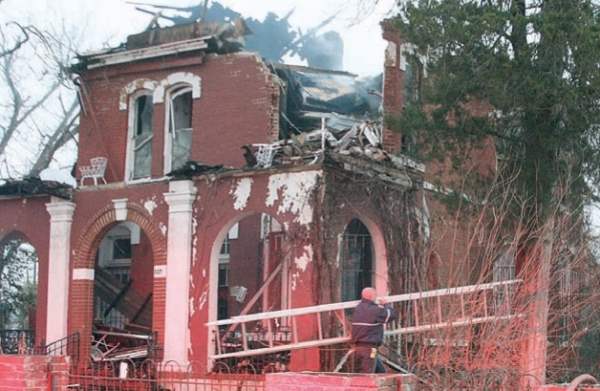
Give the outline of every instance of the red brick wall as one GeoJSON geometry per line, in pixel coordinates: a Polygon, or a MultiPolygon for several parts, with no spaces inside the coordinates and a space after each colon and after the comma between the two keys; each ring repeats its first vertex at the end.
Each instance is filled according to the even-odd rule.
{"type": "MultiPolygon", "coordinates": [[[[227,55],[189,56],[172,57],[109,67],[88,71],[83,74],[82,80],[85,109],[82,113],[78,162],[84,166],[93,156],[108,156],[109,160],[106,176],[108,181],[122,181],[124,176],[128,120],[128,111],[119,111],[119,97],[122,88],[135,79],[144,78],[160,81],[175,72],[190,72],[201,77],[201,97],[193,101],[193,135],[191,159],[210,164],[222,164],[241,167],[244,163],[240,147],[245,144],[274,141],[278,135],[278,90],[270,73],[262,61],[254,55],[240,53],[227,55]]],[[[164,103],[154,104],[153,125],[154,129],[152,176],[157,177],[163,176],[163,149],[165,120],[164,103]]]]}
{"type": "Polygon", "coordinates": [[[38,272],[38,286],[35,330],[37,343],[41,343],[45,339],[46,325],[46,309],[47,303],[49,240],[50,217],[46,210],[45,204],[50,201],[49,196],[23,199],[6,199],[0,200],[0,244],[3,239],[8,239],[13,235],[21,236],[34,246],[38,256],[39,267],[38,272]]]}
{"type": "MultiPolygon", "coordinates": [[[[538,388],[537,391],[569,391],[569,386],[567,385],[546,385],[538,388]]],[[[583,385],[576,389],[582,391],[600,391],[600,386],[583,386],[583,385]]]]}
{"type": "Polygon", "coordinates": [[[68,365],[65,357],[35,356],[0,355],[0,391],[15,391],[19,390],[32,391],[45,391],[50,389],[60,391],[67,390],[68,378],[68,365]]]}
{"type": "MultiPolygon", "coordinates": [[[[400,47],[403,41],[398,30],[393,25],[393,21],[382,21],[383,39],[396,45],[396,50],[395,55],[396,59],[395,63],[386,63],[384,69],[383,104],[385,115],[396,115],[400,114],[404,105],[404,72],[400,68],[400,47]]],[[[399,151],[401,146],[401,134],[385,128],[383,134],[383,145],[386,150],[393,153],[399,151]]]]}
{"type": "Polygon", "coordinates": [[[302,391],[306,390],[317,391],[341,391],[356,390],[399,391],[416,391],[416,378],[412,375],[385,374],[381,375],[349,374],[299,373],[276,373],[276,374],[266,374],[265,387],[265,391],[278,391],[282,390],[291,391],[302,391]]]}
{"type": "MultiPolygon", "coordinates": [[[[252,191],[245,206],[240,210],[234,210],[231,192],[238,179],[234,177],[223,177],[218,181],[212,182],[201,180],[195,182],[199,195],[194,205],[194,218],[198,225],[195,231],[190,286],[190,330],[191,346],[189,355],[190,361],[197,363],[199,371],[206,369],[207,349],[212,343],[207,340],[208,334],[206,323],[209,319],[209,304],[211,300],[216,306],[216,297],[212,297],[210,293],[209,280],[212,267],[217,267],[210,262],[213,246],[221,246],[219,238],[236,222],[248,216],[264,213],[271,215],[286,228],[286,240],[292,247],[289,251],[288,255],[291,262],[290,275],[294,277],[294,288],[292,292],[292,307],[301,307],[315,304],[312,261],[308,263],[305,270],[299,270],[293,261],[304,254],[304,246],[311,243],[306,227],[299,225],[295,214],[279,211],[280,200],[267,207],[266,202],[268,194],[269,172],[253,175],[252,191]]],[[[318,353],[298,351],[293,353],[292,361],[301,363],[301,369],[318,369],[319,362],[318,353]]],[[[309,323],[301,325],[300,340],[316,334],[316,328],[309,323]]],[[[255,269],[244,267],[242,271],[249,273],[256,273],[255,269]]]]}
{"type": "MultiPolygon", "coordinates": [[[[262,247],[260,244],[260,215],[256,214],[242,219],[239,223],[239,237],[230,241],[229,289],[235,286],[245,286],[248,290],[245,301],[240,303],[232,296],[228,294],[228,311],[231,316],[239,315],[242,309],[255,294],[261,285],[263,268],[261,257],[262,247]]],[[[261,312],[261,300],[254,307],[251,312],[261,312]]]]}
{"type": "Polygon", "coordinates": [[[140,243],[132,246],[132,262],[130,272],[132,282],[130,287],[137,292],[140,296],[145,298],[148,294],[152,293],[153,285],[153,258],[152,245],[149,239],[145,233],[141,231],[140,239],[140,243]]]}

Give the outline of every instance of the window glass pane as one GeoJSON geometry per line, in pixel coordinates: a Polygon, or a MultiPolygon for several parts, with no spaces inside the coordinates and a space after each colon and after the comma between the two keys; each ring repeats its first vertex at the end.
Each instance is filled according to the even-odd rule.
{"type": "Polygon", "coordinates": [[[153,106],[152,97],[148,95],[144,95],[136,99],[136,130],[135,134],[136,136],[144,134],[152,133],[152,120],[153,106]]]}
{"type": "Polygon", "coordinates": [[[342,274],[342,293],[342,301],[347,301],[360,299],[362,288],[372,285],[372,266],[373,252],[371,238],[367,228],[358,220],[354,218],[348,225],[344,234],[341,246],[342,274]]]}
{"type": "Polygon", "coordinates": [[[135,143],[136,150],[134,152],[134,169],[133,178],[140,178],[149,177],[151,173],[151,165],[152,157],[151,153],[152,143],[151,144],[152,137],[149,137],[144,140],[136,140],[135,143]],[[142,146],[138,148],[138,144],[142,144],[142,146]]]}
{"type": "Polygon", "coordinates": [[[190,91],[174,97],[171,102],[169,128],[171,139],[171,169],[174,170],[184,165],[189,160],[192,138],[192,93],[190,91]]]}
{"type": "Polygon", "coordinates": [[[115,239],[113,243],[113,259],[127,259],[131,258],[131,242],[129,238],[123,238],[119,239],[115,239]]]}
{"type": "Polygon", "coordinates": [[[221,255],[229,255],[230,253],[230,244],[229,237],[226,237],[223,242],[220,252],[221,255]]]}
{"type": "Polygon", "coordinates": [[[182,130],[176,131],[176,133],[172,143],[172,169],[175,169],[181,167],[189,160],[190,154],[190,150],[192,134],[191,129],[182,130]]]}
{"type": "Polygon", "coordinates": [[[219,267],[219,274],[218,279],[219,287],[227,287],[228,285],[229,265],[227,264],[220,264],[219,267]]]}
{"type": "Polygon", "coordinates": [[[133,172],[133,179],[148,177],[151,175],[152,153],[152,130],[153,104],[151,95],[144,95],[137,98],[135,102],[135,129],[133,143],[134,163],[133,172]]]}
{"type": "Polygon", "coordinates": [[[182,129],[191,128],[192,101],[192,93],[188,92],[177,96],[173,101],[173,109],[174,119],[173,124],[176,130],[182,129]]]}

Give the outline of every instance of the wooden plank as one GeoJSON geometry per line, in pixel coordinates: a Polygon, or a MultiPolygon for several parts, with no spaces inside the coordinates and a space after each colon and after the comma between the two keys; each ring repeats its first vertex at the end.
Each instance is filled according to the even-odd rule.
{"type": "MultiPolygon", "coordinates": [[[[265,348],[253,349],[245,351],[241,351],[222,354],[218,354],[210,356],[211,360],[239,357],[246,357],[274,353],[284,351],[294,350],[346,343],[351,341],[351,337],[336,337],[319,340],[305,341],[265,348]]],[[[459,327],[474,324],[479,324],[494,321],[503,321],[515,318],[523,317],[525,315],[510,315],[506,316],[494,316],[477,318],[452,322],[444,322],[439,324],[425,325],[417,327],[409,327],[386,331],[384,335],[388,336],[402,334],[406,334],[422,332],[451,327],[459,327]]]]}
{"type": "MultiPolygon", "coordinates": [[[[233,317],[229,319],[207,322],[206,325],[211,326],[231,325],[231,324],[269,319],[298,316],[311,314],[322,312],[354,308],[359,304],[359,300],[345,302],[326,304],[275,311],[233,317]]],[[[523,281],[521,280],[511,280],[499,282],[435,290],[422,292],[396,295],[385,297],[387,303],[405,302],[417,299],[432,298],[439,296],[446,296],[457,295],[492,289],[506,285],[514,285],[523,281]]]]}

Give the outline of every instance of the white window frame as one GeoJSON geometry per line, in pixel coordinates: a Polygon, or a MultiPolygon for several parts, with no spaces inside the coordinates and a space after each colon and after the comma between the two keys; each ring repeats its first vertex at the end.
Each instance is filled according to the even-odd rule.
{"type": "MultiPolygon", "coordinates": [[[[134,142],[136,118],[136,111],[137,107],[135,103],[138,98],[142,96],[149,96],[153,100],[153,91],[145,89],[140,89],[131,95],[129,99],[127,142],[125,169],[124,181],[127,183],[145,181],[151,179],[151,175],[143,178],[133,178],[133,175],[135,167],[135,147],[134,142]]],[[[154,133],[150,141],[151,143],[154,137],[154,133]]]]}
{"type": "MultiPolygon", "coordinates": [[[[164,143],[164,173],[165,175],[172,171],[172,136],[169,131],[170,127],[170,120],[172,117],[170,114],[172,107],[172,103],[175,98],[186,93],[192,93],[192,106],[194,98],[193,86],[186,84],[177,84],[170,89],[165,100],[164,143]]],[[[191,129],[193,138],[193,127],[191,129]]],[[[192,109],[192,118],[193,116],[193,107],[192,109]]]]}

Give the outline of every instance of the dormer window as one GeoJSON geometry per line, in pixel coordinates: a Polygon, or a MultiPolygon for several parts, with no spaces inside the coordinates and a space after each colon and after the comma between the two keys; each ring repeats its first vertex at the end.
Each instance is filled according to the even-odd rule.
{"type": "Polygon", "coordinates": [[[127,179],[132,180],[151,177],[153,126],[152,128],[153,106],[152,94],[144,92],[133,99],[130,108],[130,118],[127,166],[128,166],[127,179]]]}
{"type": "Polygon", "coordinates": [[[182,87],[172,91],[169,98],[168,103],[167,118],[168,116],[165,149],[165,174],[183,166],[190,158],[190,154],[192,138],[192,89],[189,87],[182,87]]]}

